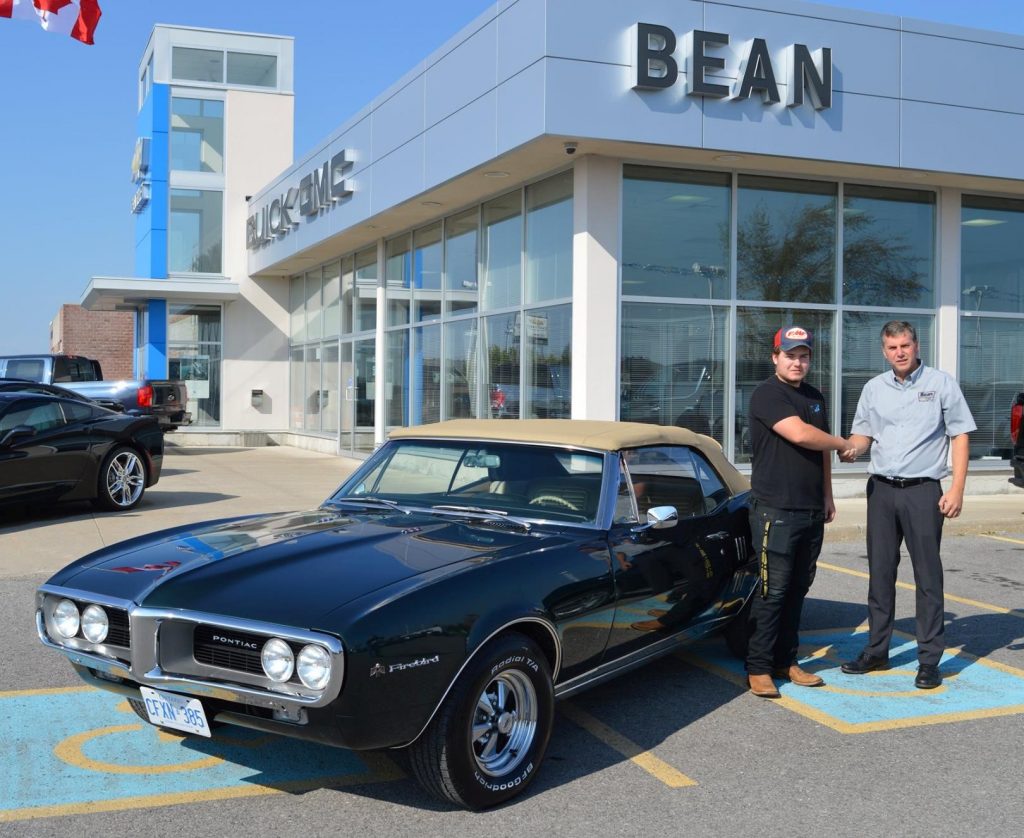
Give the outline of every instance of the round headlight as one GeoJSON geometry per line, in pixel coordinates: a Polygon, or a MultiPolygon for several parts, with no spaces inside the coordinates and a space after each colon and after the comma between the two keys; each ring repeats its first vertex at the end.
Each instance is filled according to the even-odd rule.
{"type": "Polygon", "coordinates": [[[311,689],[321,690],[326,687],[330,679],[332,665],[329,653],[320,645],[307,645],[300,651],[297,661],[297,671],[299,678],[303,684],[311,689]]]}
{"type": "Polygon", "coordinates": [[[78,632],[80,624],[80,615],[77,605],[72,601],[68,599],[63,599],[57,605],[53,612],[53,618],[54,624],[58,632],[65,638],[73,638],[78,632]]]}
{"type": "Polygon", "coordinates": [[[285,682],[290,678],[294,669],[294,656],[289,645],[279,638],[273,638],[264,644],[261,655],[261,660],[264,671],[269,678],[278,682],[285,682]]]}
{"type": "Polygon", "coordinates": [[[86,607],[81,616],[81,630],[86,639],[94,643],[101,643],[106,639],[109,628],[109,622],[106,612],[99,606],[94,604],[86,607]]]}

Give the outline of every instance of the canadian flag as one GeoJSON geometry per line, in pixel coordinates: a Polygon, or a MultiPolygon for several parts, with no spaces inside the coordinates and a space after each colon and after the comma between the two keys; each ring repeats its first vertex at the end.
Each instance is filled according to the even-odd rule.
{"type": "Polygon", "coordinates": [[[0,0],[0,18],[7,18],[37,21],[45,30],[68,35],[86,44],[93,45],[93,34],[98,23],[101,13],[97,0],[0,0]]]}

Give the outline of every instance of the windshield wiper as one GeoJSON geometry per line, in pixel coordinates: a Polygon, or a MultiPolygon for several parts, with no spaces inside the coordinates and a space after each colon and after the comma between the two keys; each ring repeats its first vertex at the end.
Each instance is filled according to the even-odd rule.
{"type": "Polygon", "coordinates": [[[408,514],[408,510],[402,509],[399,503],[393,500],[371,496],[346,496],[339,498],[333,498],[332,502],[336,503],[357,505],[375,507],[383,507],[408,514]]]}
{"type": "Polygon", "coordinates": [[[431,505],[432,510],[438,511],[453,512],[465,514],[480,518],[481,520],[499,523],[514,523],[528,532],[531,528],[531,524],[516,517],[510,517],[508,511],[491,509],[469,505],[447,504],[431,505]]]}

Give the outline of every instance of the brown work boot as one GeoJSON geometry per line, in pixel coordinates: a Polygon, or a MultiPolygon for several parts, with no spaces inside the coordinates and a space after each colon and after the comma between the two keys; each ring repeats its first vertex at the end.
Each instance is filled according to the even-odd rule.
{"type": "Polygon", "coordinates": [[[820,676],[806,671],[796,664],[792,664],[791,666],[785,669],[776,670],[773,674],[778,678],[788,680],[795,685],[805,687],[812,687],[823,686],[825,682],[820,676]]]}
{"type": "Polygon", "coordinates": [[[780,694],[773,681],[771,675],[765,674],[748,674],[748,681],[750,692],[756,696],[764,698],[779,698],[780,694]]]}

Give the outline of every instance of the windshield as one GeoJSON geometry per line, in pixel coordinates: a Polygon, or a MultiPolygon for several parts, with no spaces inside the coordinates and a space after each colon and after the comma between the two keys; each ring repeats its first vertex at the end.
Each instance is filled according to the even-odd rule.
{"type": "Polygon", "coordinates": [[[603,458],[601,454],[547,446],[469,441],[394,440],[376,453],[332,496],[331,501],[390,501],[421,508],[430,507],[456,513],[461,510],[471,513],[588,524],[595,523],[600,498],[603,458]]]}

